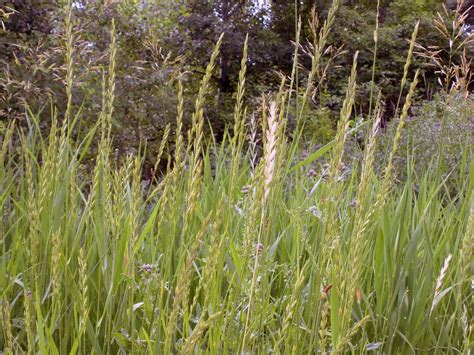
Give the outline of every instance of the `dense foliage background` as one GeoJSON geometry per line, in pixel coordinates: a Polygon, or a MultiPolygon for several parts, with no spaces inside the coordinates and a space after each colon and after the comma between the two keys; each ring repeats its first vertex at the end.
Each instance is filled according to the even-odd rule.
{"type": "MultiPolygon", "coordinates": [[[[109,30],[112,18],[116,22],[118,52],[115,76],[117,95],[113,126],[115,153],[117,159],[144,146],[147,150],[146,178],[159,148],[165,128],[169,124],[174,131],[179,80],[185,83],[185,109],[189,108],[198,90],[200,81],[216,41],[222,33],[224,38],[205,107],[207,137],[212,134],[220,141],[226,128],[231,128],[238,76],[244,43],[248,35],[247,83],[245,101],[251,107],[257,107],[263,92],[269,93],[277,90],[282,76],[291,76],[297,44],[296,97],[289,105],[297,110],[298,98],[303,96],[311,66],[310,53],[314,50],[315,36],[322,26],[332,0],[317,0],[232,1],[228,0],[132,0],[115,1],[94,0],[72,1],[74,42],[73,104],[75,113],[81,111],[81,124],[74,129],[78,138],[85,136],[94,124],[101,105],[102,77],[108,75],[109,30]],[[298,19],[302,27],[296,44],[298,19]]],[[[383,103],[382,127],[394,117],[396,109],[403,104],[400,86],[410,38],[416,23],[420,21],[415,54],[409,76],[421,68],[422,80],[418,93],[417,106],[449,92],[456,68],[461,71],[464,49],[467,61],[472,59],[473,45],[467,44],[473,21],[472,1],[464,1],[457,13],[466,13],[461,37],[457,32],[460,28],[451,28],[445,33],[435,26],[437,18],[450,24],[457,2],[436,0],[381,0],[378,14],[376,1],[342,1],[329,34],[322,59],[323,64],[312,84],[314,88],[303,118],[306,122],[303,140],[317,145],[329,142],[334,136],[353,56],[359,50],[358,90],[355,111],[359,118],[369,113],[374,94],[380,91],[383,103]],[[375,28],[377,32],[377,45],[374,41],[375,28]]],[[[14,119],[26,127],[25,106],[42,117],[40,125],[45,131],[49,130],[52,115],[62,117],[66,107],[65,76],[65,2],[53,0],[1,0],[2,26],[0,44],[0,61],[3,67],[0,77],[0,124],[4,127],[14,119]]],[[[184,116],[185,129],[190,128],[191,116],[189,110],[184,116]]],[[[295,125],[296,117],[290,113],[288,120],[290,127],[295,125]]],[[[166,158],[161,161],[161,170],[168,164],[166,158]]]]}

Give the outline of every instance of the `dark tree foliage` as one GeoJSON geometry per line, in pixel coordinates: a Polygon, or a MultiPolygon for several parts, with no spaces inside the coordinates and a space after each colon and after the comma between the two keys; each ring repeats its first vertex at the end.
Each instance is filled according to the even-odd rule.
{"type": "Polygon", "coordinates": [[[250,1],[215,0],[189,0],[188,5],[188,15],[181,19],[180,24],[183,35],[181,41],[181,53],[187,55],[193,65],[197,68],[204,68],[216,42],[220,35],[224,33],[224,41],[221,48],[219,63],[220,72],[215,79],[220,93],[226,94],[233,93],[236,87],[236,80],[240,66],[240,60],[246,36],[250,37],[248,42],[249,72],[249,77],[259,76],[260,82],[265,79],[265,74],[270,69],[278,64],[278,48],[279,42],[277,37],[265,24],[266,11],[258,8],[250,1]]]}
{"type": "MultiPolygon", "coordinates": [[[[101,105],[102,75],[107,75],[110,24],[114,18],[117,27],[118,49],[114,122],[114,134],[119,156],[137,148],[145,141],[152,161],[166,124],[174,124],[176,113],[176,78],[181,77],[185,84],[186,105],[185,126],[189,124],[193,99],[217,39],[223,32],[224,38],[205,113],[218,139],[231,120],[244,42],[248,35],[248,50],[246,99],[252,109],[262,93],[276,90],[280,82],[279,72],[290,76],[293,61],[295,33],[299,18],[302,26],[300,42],[303,46],[312,41],[309,22],[314,5],[321,25],[333,0],[274,0],[262,7],[254,0],[204,0],[132,1],[76,0],[73,13],[75,38],[74,97],[75,112],[82,109],[81,135],[94,124],[101,105]]],[[[5,122],[12,119],[23,122],[26,102],[34,111],[43,110],[41,125],[47,130],[51,116],[50,107],[55,106],[60,118],[65,107],[64,22],[64,0],[0,0],[1,15],[11,10],[12,14],[0,18],[6,30],[0,29],[0,62],[4,69],[0,74],[0,121],[5,122]]],[[[357,50],[359,57],[357,114],[368,113],[368,100],[371,84],[376,0],[344,0],[338,12],[329,40],[334,49],[342,46],[344,53],[332,62],[326,79],[308,107],[308,115],[316,117],[315,130],[324,129],[313,136],[329,138],[336,126],[337,114],[344,95],[353,55],[357,50]]],[[[411,34],[417,20],[422,20],[417,42],[426,46],[440,44],[440,39],[433,26],[433,16],[444,0],[381,0],[379,39],[376,68],[376,82],[384,97],[386,117],[391,117],[399,95],[399,85],[411,34]]],[[[423,69],[423,84],[420,92],[429,100],[436,86],[434,70],[418,59],[413,65],[423,69]]],[[[304,87],[310,61],[302,50],[299,57],[299,84],[304,87]]],[[[466,0],[463,10],[467,10],[473,1],[466,0]]],[[[467,21],[471,23],[474,11],[470,11],[467,21]]]]}
{"type": "Polygon", "coordinates": [[[50,14],[55,3],[53,0],[0,0],[0,6],[10,9],[15,13],[2,20],[10,32],[19,33],[30,35],[34,33],[39,34],[39,33],[48,34],[52,29],[52,24],[48,19],[50,18],[50,14]]]}
{"type": "Polygon", "coordinates": [[[53,40],[55,24],[55,1],[27,0],[0,0],[0,63],[3,69],[0,73],[0,120],[7,117],[14,119],[18,111],[23,111],[23,105],[28,97],[28,103],[34,106],[41,106],[54,91],[59,90],[61,85],[56,81],[52,80],[53,72],[57,74],[57,52],[55,48],[57,42],[53,40]]]}

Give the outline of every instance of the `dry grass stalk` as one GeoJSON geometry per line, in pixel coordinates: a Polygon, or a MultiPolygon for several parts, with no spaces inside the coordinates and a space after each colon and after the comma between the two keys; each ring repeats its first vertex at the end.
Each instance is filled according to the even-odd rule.
{"type": "Polygon", "coordinates": [[[264,180],[264,204],[268,199],[270,192],[270,187],[274,177],[275,170],[277,157],[278,135],[280,124],[278,120],[278,110],[276,102],[272,101],[270,104],[269,109],[268,121],[266,133],[265,151],[264,180]]]}
{"type": "Polygon", "coordinates": [[[452,256],[453,255],[449,254],[444,261],[443,265],[438,276],[436,283],[435,291],[433,297],[433,299],[430,310],[430,317],[436,305],[436,299],[439,294],[440,294],[444,279],[446,276],[452,256]]]}

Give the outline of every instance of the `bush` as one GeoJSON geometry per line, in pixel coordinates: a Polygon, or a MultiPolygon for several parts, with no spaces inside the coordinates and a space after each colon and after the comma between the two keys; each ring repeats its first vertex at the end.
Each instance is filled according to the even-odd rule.
{"type": "MultiPolygon", "coordinates": [[[[426,171],[431,169],[443,171],[448,180],[448,185],[455,190],[459,179],[462,179],[460,167],[463,159],[468,159],[468,162],[472,157],[472,150],[464,150],[465,147],[474,147],[474,128],[473,103],[472,98],[466,98],[460,95],[445,96],[440,94],[432,101],[428,101],[415,107],[402,132],[400,144],[400,152],[395,161],[396,170],[399,178],[406,179],[405,175],[407,164],[413,164],[415,173],[421,175],[426,171]],[[469,155],[464,157],[463,152],[469,155]]],[[[379,161],[383,162],[389,152],[398,121],[395,120],[388,125],[386,133],[381,138],[381,147],[379,161]]]]}

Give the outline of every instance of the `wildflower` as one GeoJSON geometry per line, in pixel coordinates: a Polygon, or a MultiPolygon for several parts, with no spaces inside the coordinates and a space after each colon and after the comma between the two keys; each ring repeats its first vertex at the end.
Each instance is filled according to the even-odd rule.
{"type": "Polygon", "coordinates": [[[256,246],[256,250],[258,255],[262,255],[260,254],[264,251],[263,250],[264,247],[262,243],[258,243],[256,246]]]}
{"type": "Polygon", "coordinates": [[[319,219],[321,219],[322,215],[320,211],[317,206],[311,206],[306,210],[309,212],[315,217],[319,219]]]}
{"type": "Polygon", "coordinates": [[[243,216],[244,215],[244,211],[236,204],[235,205],[235,209],[240,216],[243,216]]]}
{"type": "Polygon", "coordinates": [[[250,185],[246,185],[242,187],[241,192],[241,193],[246,194],[250,191],[250,185]]]}
{"type": "Polygon", "coordinates": [[[153,268],[154,267],[150,264],[144,264],[140,267],[141,271],[143,271],[148,273],[152,272],[153,268]]]}
{"type": "Polygon", "coordinates": [[[310,169],[307,174],[307,176],[311,178],[317,176],[317,172],[313,169],[310,169]]]}

